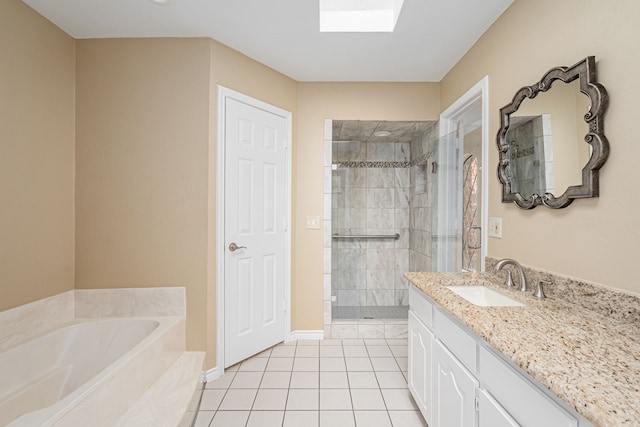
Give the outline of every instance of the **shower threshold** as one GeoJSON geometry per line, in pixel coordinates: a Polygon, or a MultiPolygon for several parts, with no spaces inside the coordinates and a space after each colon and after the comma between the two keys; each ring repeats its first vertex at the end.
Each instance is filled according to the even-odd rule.
{"type": "Polygon", "coordinates": [[[366,320],[373,319],[377,320],[388,319],[407,319],[409,307],[407,306],[334,306],[332,309],[332,316],[333,320],[366,320]]]}

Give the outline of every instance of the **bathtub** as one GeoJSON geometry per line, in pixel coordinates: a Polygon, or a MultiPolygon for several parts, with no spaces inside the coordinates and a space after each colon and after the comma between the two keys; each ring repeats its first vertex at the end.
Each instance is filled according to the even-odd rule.
{"type": "Polygon", "coordinates": [[[22,427],[49,426],[108,426],[113,424],[178,356],[184,349],[184,317],[164,317],[160,318],[133,318],[79,319],[69,325],[15,346],[0,354],[0,426],[22,427]]]}

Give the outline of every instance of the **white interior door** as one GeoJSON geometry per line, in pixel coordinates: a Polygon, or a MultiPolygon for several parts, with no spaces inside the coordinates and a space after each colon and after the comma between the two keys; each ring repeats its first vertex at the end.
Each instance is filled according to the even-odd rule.
{"type": "Polygon", "coordinates": [[[225,244],[224,267],[224,367],[228,367],[284,340],[286,307],[285,284],[286,252],[286,168],[287,122],[286,118],[227,96],[225,100],[225,131],[224,240],[225,244]]]}

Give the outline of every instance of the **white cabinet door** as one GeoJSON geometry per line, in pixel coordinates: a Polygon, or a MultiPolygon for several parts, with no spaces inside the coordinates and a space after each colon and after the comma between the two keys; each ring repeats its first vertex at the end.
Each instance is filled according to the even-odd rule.
{"type": "Polygon", "coordinates": [[[478,403],[479,423],[479,427],[519,427],[519,424],[507,413],[505,409],[500,406],[498,402],[496,402],[490,394],[484,390],[480,389],[478,392],[478,403]]]}
{"type": "Polygon", "coordinates": [[[416,316],[412,311],[410,311],[408,324],[409,330],[409,338],[408,343],[409,347],[408,358],[408,387],[417,405],[428,424],[432,426],[432,387],[433,383],[432,376],[432,349],[434,338],[431,332],[416,316]]]}
{"type": "Polygon", "coordinates": [[[434,405],[434,412],[433,427],[477,427],[477,415],[475,405],[476,390],[480,384],[475,378],[444,346],[439,340],[434,340],[434,387],[433,391],[434,405]]]}
{"type": "Polygon", "coordinates": [[[512,417],[527,427],[576,427],[579,423],[574,416],[554,402],[521,374],[509,365],[504,360],[485,348],[481,348],[479,354],[479,363],[482,374],[483,387],[490,391],[492,395],[499,401],[501,406],[507,409],[512,417]]]}

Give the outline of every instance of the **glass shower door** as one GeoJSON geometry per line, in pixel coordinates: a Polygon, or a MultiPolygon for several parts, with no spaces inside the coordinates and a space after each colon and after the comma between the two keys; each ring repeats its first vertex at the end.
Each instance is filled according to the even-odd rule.
{"type": "Polygon", "coordinates": [[[460,215],[462,180],[461,167],[462,139],[457,136],[455,131],[437,139],[434,143],[434,162],[432,184],[431,190],[433,194],[432,211],[433,230],[432,245],[432,266],[434,272],[460,271],[462,250],[461,243],[461,213],[460,215]]]}
{"type": "Polygon", "coordinates": [[[432,260],[433,271],[480,271],[482,254],[481,203],[481,186],[482,148],[481,127],[477,122],[440,137],[433,145],[435,164],[432,182],[433,202],[432,201],[433,224],[432,260]]]}
{"type": "Polygon", "coordinates": [[[337,319],[359,319],[363,317],[361,307],[366,305],[366,241],[356,238],[347,238],[343,237],[363,233],[366,227],[366,191],[364,187],[366,180],[366,168],[351,168],[336,163],[332,172],[332,294],[334,298],[332,305],[332,318],[337,319]]]}
{"type": "MultiPolygon", "coordinates": [[[[377,319],[406,318],[408,311],[408,285],[403,275],[409,268],[409,161],[410,141],[387,140],[375,142],[344,138],[333,142],[332,191],[331,256],[332,319],[377,319]]],[[[409,129],[413,125],[404,123],[393,125],[385,122],[384,127],[409,129]]],[[[377,123],[375,128],[383,126],[377,123]]]]}

